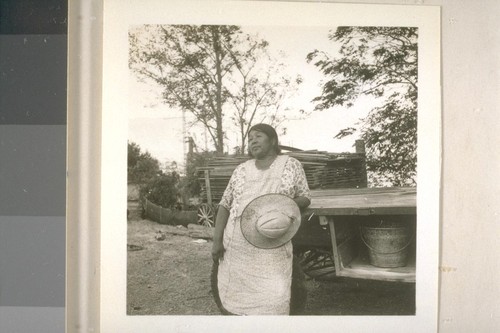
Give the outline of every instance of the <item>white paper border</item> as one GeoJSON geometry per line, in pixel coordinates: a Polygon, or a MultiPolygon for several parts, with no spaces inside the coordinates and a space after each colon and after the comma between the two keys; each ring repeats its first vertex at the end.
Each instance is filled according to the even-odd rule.
{"type": "Polygon", "coordinates": [[[438,291],[440,170],[441,142],[440,30],[440,7],[420,6],[346,4],[321,3],[228,1],[139,1],[105,0],[104,4],[102,141],[101,204],[101,332],[200,332],[204,331],[253,332],[330,332],[334,330],[345,332],[431,332],[437,331],[438,291]],[[418,191],[417,195],[418,235],[426,235],[417,239],[417,261],[416,316],[320,316],[278,317],[167,316],[126,316],[126,208],[127,192],[126,171],[127,139],[128,47],[128,29],[131,24],[186,24],[202,23],[207,24],[325,26],[351,25],[378,26],[414,26],[419,28],[418,191]]]}

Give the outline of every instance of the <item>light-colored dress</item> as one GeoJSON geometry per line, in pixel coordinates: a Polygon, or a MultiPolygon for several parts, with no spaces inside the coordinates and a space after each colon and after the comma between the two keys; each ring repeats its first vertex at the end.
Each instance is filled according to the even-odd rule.
{"type": "Polygon", "coordinates": [[[225,249],[224,258],[220,261],[218,271],[218,286],[219,294],[222,304],[226,310],[234,314],[243,315],[288,315],[290,307],[291,280],[293,252],[291,240],[282,246],[275,249],[262,249],[254,247],[243,237],[240,227],[240,217],[247,204],[258,196],[269,193],[278,193],[286,195],[292,198],[299,196],[310,198],[310,194],[303,168],[299,161],[285,155],[279,155],[267,170],[258,170],[253,159],[241,164],[235,170],[225,191],[220,204],[231,212],[224,231],[223,244],[225,249]]]}

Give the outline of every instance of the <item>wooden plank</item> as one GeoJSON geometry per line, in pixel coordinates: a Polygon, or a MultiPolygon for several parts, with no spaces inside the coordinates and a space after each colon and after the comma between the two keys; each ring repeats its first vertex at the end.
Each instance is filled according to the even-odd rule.
{"type": "Polygon", "coordinates": [[[207,200],[208,204],[212,205],[212,197],[210,183],[210,171],[208,170],[206,170],[204,171],[205,175],[205,184],[206,188],[207,200]]]}
{"type": "Polygon", "coordinates": [[[416,207],[412,206],[403,206],[397,207],[393,206],[381,207],[372,207],[368,206],[364,207],[344,207],[327,206],[321,207],[308,208],[303,211],[307,214],[314,213],[319,216],[356,216],[379,215],[416,215],[416,207]]]}
{"type": "Polygon", "coordinates": [[[366,188],[362,189],[341,189],[315,190],[311,191],[312,197],[311,204],[307,209],[307,213],[314,213],[318,215],[385,215],[396,214],[400,215],[411,214],[416,214],[416,188],[366,188]]]}
{"type": "Polygon", "coordinates": [[[385,281],[402,282],[410,282],[414,283],[416,281],[415,266],[415,262],[408,263],[408,265],[404,267],[392,268],[384,268],[376,267],[356,257],[347,267],[342,267],[340,271],[336,271],[338,276],[365,279],[369,279],[385,281]]]}
{"type": "Polygon", "coordinates": [[[337,189],[322,189],[311,191],[311,195],[314,197],[335,196],[354,195],[369,194],[384,193],[388,194],[392,193],[399,194],[412,194],[416,193],[416,187],[375,187],[377,188],[371,187],[373,188],[359,188],[337,189]]]}
{"type": "Polygon", "coordinates": [[[310,208],[336,207],[355,208],[380,207],[416,207],[416,202],[415,197],[405,196],[372,195],[365,195],[357,196],[345,195],[347,196],[318,198],[312,198],[310,208]]]}
{"type": "Polygon", "coordinates": [[[320,224],[328,223],[330,230],[331,239],[335,269],[336,274],[338,275],[338,273],[341,269],[342,265],[341,264],[341,259],[338,251],[336,239],[335,225],[334,224],[333,218],[329,217],[321,216],[319,217],[320,221],[320,224]]]}

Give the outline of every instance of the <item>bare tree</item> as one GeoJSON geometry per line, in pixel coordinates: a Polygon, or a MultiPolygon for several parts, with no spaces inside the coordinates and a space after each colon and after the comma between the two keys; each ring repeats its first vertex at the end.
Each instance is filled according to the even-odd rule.
{"type": "Polygon", "coordinates": [[[268,42],[257,37],[244,33],[239,26],[195,25],[146,25],[133,28],[129,33],[130,50],[129,57],[129,66],[138,78],[155,83],[162,87],[162,98],[167,105],[189,112],[194,116],[196,122],[204,126],[211,138],[218,153],[223,153],[227,121],[239,130],[241,143],[240,151],[244,151],[248,130],[253,123],[265,121],[275,125],[282,120],[282,103],[285,95],[293,93],[300,82],[300,78],[293,80],[280,73],[281,64],[271,58],[268,53],[268,42]]]}

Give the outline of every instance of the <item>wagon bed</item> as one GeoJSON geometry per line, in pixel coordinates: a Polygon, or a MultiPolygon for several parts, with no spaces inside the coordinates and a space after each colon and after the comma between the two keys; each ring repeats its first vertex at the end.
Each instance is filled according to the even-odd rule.
{"type": "Polygon", "coordinates": [[[382,220],[395,221],[399,224],[408,226],[416,232],[416,187],[397,188],[372,188],[313,190],[311,204],[304,212],[301,228],[294,239],[294,246],[302,257],[306,271],[315,276],[327,275],[401,282],[415,282],[416,253],[415,248],[415,236],[411,241],[411,248],[408,262],[405,267],[387,268],[376,267],[369,263],[367,251],[360,236],[360,227],[365,223],[371,223],[382,220]],[[327,255],[333,254],[333,259],[327,255]],[[316,244],[313,248],[310,244],[316,244]]]}

